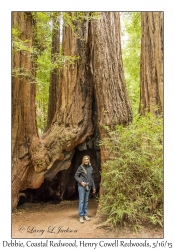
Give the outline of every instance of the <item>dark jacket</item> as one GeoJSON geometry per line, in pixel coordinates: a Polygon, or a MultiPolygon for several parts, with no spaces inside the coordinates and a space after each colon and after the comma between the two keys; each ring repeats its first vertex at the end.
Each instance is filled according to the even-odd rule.
{"type": "Polygon", "coordinates": [[[78,168],[74,176],[74,177],[78,183],[78,185],[81,185],[81,182],[87,182],[85,183],[89,182],[89,186],[93,188],[94,190],[95,188],[95,187],[93,175],[93,167],[90,165],[86,165],[84,164],[83,166],[86,171],[86,174],[82,167],[81,164],[78,168]]]}

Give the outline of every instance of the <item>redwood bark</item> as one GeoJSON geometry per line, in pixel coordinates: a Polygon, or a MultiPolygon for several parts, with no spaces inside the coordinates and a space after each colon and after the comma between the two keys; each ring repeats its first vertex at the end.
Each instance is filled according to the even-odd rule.
{"type": "MultiPolygon", "coordinates": [[[[73,151],[76,145],[81,144],[89,136],[93,134],[92,113],[92,100],[93,86],[88,76],[89,72],[86,71],[87,55],[87,34],[84,28],[88,25],[86,20],[80,24],[75,24],[82,37],[77,37],[70,27],[65,27],[63,34],[63,52],[64,56],[79,56],[80,58],[74,64],[66,63],[62,71],[61,78],[61,82],[59,86],[59,95],[56,113],[50,128],[41,139],[38,136],[36,127],[35,100],[35,85],[32,78],[19,76],[13,79],[13,129],[12,133],[13,149],[13,162],[12,173],[13,177],[12,182],[12,207],[14,210],[18,203],[19,192],[28,188],[39,188],[44,181],[44,176],[48,173],[53,176],[52,169],[56,174],[61,170],[67,169],[71,164],[71,160],[73,156],[73,151]],[[26,113],[16,112],[24,106],[26,113]]],[[[21,39],[26,39],[30,40],[32,45],[32,18],[30,12],[27,16],[24,12],[15,12],[13,15],[13,23],[20,29],[22,34],[26,34],[21,39]]],[[[22,51],[13,56],[13,67],[20,67],[25,64],[27,71],[32,71],[33,67],[30,53],[26,53],[24,57],[22,51]]]]}
{"type": "MultiPolygon", "coordinates": [[[[32,151],[32,160],[36,171],[40,172],[49,170],[55,162],[63,161],[66,153],[70,152],[79,144],[85,141],[87,137],[93,134],[92,113],[92,95],[93,87],[92,83],[88,78],[88,72],[86,71],[87,55],[87,40],[84,33],[84,28],[88,22],[85,21],[80,24],[79,31],[85,39],[77,38],[77,37],[70,27],[64,27],[63,34],[63,55],[66,61],[66,56],[77,56],[81,57],[72,64],[66,62],[62,70],[58,93],[59,93],[56,113],[52,122],[50,129],[43,135],[42,140],[34,139],[31,149],[32,151]],[[38,162],[42,157],[42,161],[38,162]]],[[[67,162],[66,164],[65,163],[67,169],[67,162]]],[[[58,166],[59,171],[59,163],[58,166]]]]}
{"type": "MultiPolygon", "coordinates": [[[[91,64],[90,64],[93,77],[97,107],[98,117],[98,125],[100,136],[101,141],[110,135],[106,133],[104,126],[108,126],[110,129],[114,129],[116,124],[121,124],[126,125],[130,123],[132,119],[131,107],[129,102],[124,75],[122,57],[121,50],[120,27],[120,16],[118,12],[102,12],[100,15],[100,19],[91,23],[90,36],[90,44],[91,64]]],[[[109,153],[105,148],[106,147],[101,147],[101,162],[102,166],[101,170],[103,173],[103,163],[112,157],[109,153]]],[[[104,191],[102,185],[100,188],[100,196],[102,200],[104,191]]],[[[100,182],[103,183],[103,178],[100,182]]],[[[99,206],[100,209],[100,203],[99,206]]]]}
{"type": "MultiPolygon", "coordinates": [[[[49,129],[56,111],[56,107],[58,98],[58,91],[59,79],[60,71],[59,67],[52,69],[50,82],[49,89],[49,95],[48,110],[48,114],[46,130],[49,129]]],[[[54,63],[56,59],[59,56],[60,52],[60,16],[59,11],[58,13],[53,15],[52,22],[53,22],[52,39],[52,45],[51,54],[52,62],[54,63]]]]}
{"type": "MultiPolygon", "coordinates": [[[[30,153],[30,145],[33,137],[38,136],[37,131],[36,120],[35,93],[36,89],[35,80],[35,66],[32,60],[33,56],[30,50],[22,50],[18,51],[14,51],[12,59],[12,67],[19,72],[17,76],[13,76],[12,81],[12,208],[14,209],[18,202],[18,195],[19,191],[24,189],[27,185],[29,178],[32,183],[35,177],[35,187],[38,187],[37,183],[40,182],[41,177],[40,175],[36,176],[31,164],[30,153]]],[[[33,42],[32,30],[33,22],[32,16],[30,12],[12,12],[12,22],[13,28],[18,29],[20,33],[19,38],[23,41],[29,40],[26,45],[31,49],[33,42]]]]}
{"type": "Polygon", "coordinates": [[[145,113],[149,112],[154,115],[158,115],[162,114],[163,110],[163,12],[142,12],[141,15],[142,34],[141,45],[141,53],[140,76],[140,106],[139,108],[140,114],[145,115],[145,113]]]}
{"type": "MultiPolygon", "coordinates": [[[[101,12],[100,19],[91,23],[90,38],[90,42],[91,64],[90,64],[93,77],[95,91],[95,95],[97,104],[98,120],[98,127],[100,131],[100,136],[102,140],[106,135],[105,131],[104,126],[108,126],[113,129],[116,124],[129,124],[132,119],[131,107],[129,102],[128,95],[126,89],[126,85],[124,77],[123,65],[121,53],[120,26],[120,17],[118,12],[101,12]]],[[[102,149],[101,152],[102,163],[107,159],[107,156],[102,149]]]]}

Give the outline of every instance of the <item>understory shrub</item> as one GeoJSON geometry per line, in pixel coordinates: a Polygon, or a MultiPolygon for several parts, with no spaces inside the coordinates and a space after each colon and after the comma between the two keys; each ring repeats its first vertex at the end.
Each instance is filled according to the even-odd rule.
{"type": "Polygon", "coordinates": [[[120,125],[116,126],[115,131],[111,131],[107,125],[105,128],[109,136],[100,143],[109,152],[110,158],[103,164],[101,173],[102,181],[103,194],[100,201],[100,213],[107,215],[107,219],[106,223],[113,225],[111,226],[130,224],[137,228],[144,223],[160,224],[162,227],[163,213],[163,121],[162,117],[154,117],[148,113],[146,117],[136,116],[134,119],[133,123],[126,127],[120,125]]]}

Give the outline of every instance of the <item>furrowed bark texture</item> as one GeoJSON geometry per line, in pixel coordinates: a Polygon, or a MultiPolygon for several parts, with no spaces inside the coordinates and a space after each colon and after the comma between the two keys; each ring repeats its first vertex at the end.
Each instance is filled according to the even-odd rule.
{"type": "MultiPolygon", "coordinates": [[[[100,131],[100,136],[102,140],[106,133],[104,127],[104,126],[108,126],[112,128],[117,124],[127,124],[132,120],[131,107],[128,98],[124,76],[123,65],[121,54],[120,27],[120,18],[119,13],[115,12],[102,12],[100,19],[91,23],[90,37],[91,45],[90,43],[91,63],[91,70],[93,77],[94,82],[95,94],[97,102],[98,118],[98,127],[100,131]]],[[[106,160],[106,155],[103,156],[103,149],[101,152],[101,156],[103,160],[106,160]]]]}
{"type": "Polygon", "coordinates": [[[141,15],[142,34],[141,45],[141,53],[140,76],[141,79],[140,84],[140,105],[139,109],[141,114],[145,116],[145,113],[149,112],[154,115],[162,114],[163,110],[163,12],[142,12],[141,15]]]}
{"type": "MultiPolygon", "coordinates": [[[[66,63],[62,70],[60,83],[59,86],[59,92],[57,108],[51,127],[43,136],[41,141],[37,138],[33,141],[32,156],[33,163],[37,172],[44,171],[50,169],[54,164],[58,166],[59,169],[60,162],[64,170],[64,164],[62,164],[66,155],[67,156],[77,145],[85,141],[87,137],[93,134],[92,115],[92,94],[93,88],[92,84],[88,79],[88,72],[85,71],[86,65],[86,58],[87,54],[86,47],[87,39],[78,39],[70,27],[65,27],[63,33],[63,54],[66,60],[68,56],[80,56],[80,59],[76,60],[74,64],[66,63]],[[37,163],[37,159],[42,159],[43,162],[37,163]]],[[[81,25],[86,25],[86,22],[81,25]]],[[[81,34],[85,37],[84,33],[81,34]]],[[[67,162],[66,167],[67,169],[67,162]]]]}
{"type": "MultiPolygon", "coordinates": [[[[51,73],[51,76],[49,88],[49,95],[48,110],[48,114],[46,130],[48,130],[51,124],[56,111],[56,107],[58,98],[58,92],[59,78],[60,72],[59,68],[54,68],[51,73]]],[[[60,52],[60,21],[59,12],[57,15],[55,14],[52,19],[53,23],[52,40],[52,48],[51,52],[52,62],[54,63],[60,52]]]]}

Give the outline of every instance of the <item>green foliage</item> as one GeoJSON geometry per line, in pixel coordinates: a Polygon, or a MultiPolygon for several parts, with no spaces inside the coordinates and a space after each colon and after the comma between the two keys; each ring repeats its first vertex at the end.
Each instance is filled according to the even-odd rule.
{"type": "Polygon", "coordinates": [[[55,69],[61,69],[64,65],[69,64],[74,64],[79,57],[77,56],[63,56],[61,53],[62,49],[60,46],[60,53],[56,53],[51,56],[52,42],[52,37],[53,33],[56,29],[60,30],[60,26],[57,25],[55,21],[56,20],[58,21],[60,17],[60,13],[56,12],[36,12],[33,14],[36,22],[35,37],[35,49],[37,52],[37,60],[36,83],[36,94],[37,116],[37,121],[39,134],[43,133],[47,122],[48,104],[49,98],[49,94],[50,76],[51,72],[55,69]]]}
{"type": "MultiPolygon", "coordinates": [[[[78,60],[80,56],[71,56],[67,55],[67,56],[62,55],[62,43],[60,46],[60,53],[56,53],[51,55],[52,43],[52,37],[54,30],[60,30],[60,25],[58,25],[56,21],[60,20],[60,18],[64,19],[64,25],[68,25],[72,27],[73,23],[72,19],[71,19],[67,12],[63,14],[56,12],[33,12],[33,16],[36,22],[35,37],[35,49],[37,52],[37,61],[36,84],[37,88],[36,93],[37,117],[37,122],[38,126],[39,134],[43,134],[47,121],[47,117],[49,96],[50,74],[55,69],[60,69],[64,66],[70,64],[74,64],[76,60],[78,60]]],[[[79,21],[83,16],[76,11],[73,15],[73,19],[74,21],[77,17],[79,21]]]]}
{"type": "Polygon", "coordinates": [[[90,21],[94,20],[99,19],[100,15],[100,13],[98,12],[62,12],[63,18],[65,25],[72,26],[70,27],[75,28],[74,23],[75,22],[80,22],[80,23],[84,21],[85,20],[90,21]]]}
{"type": "Polygon", "coordinates": [[[39,134],[43,134],[47,121],[48,106],[49,96],[50,74],[52,65],[51,60],[51,53],[52,37],[52,33],[51,16],[50,12],[34,12],[33,15],[34,21],[35,19],[36,24],[34,32],[35,38],[35,44],[34,44],[37,56],[36,59],[37,66],[36,71],[36,96],[37,118],[37,122],[38,130],[39,134]]]}
{"type": "MultiPolygon", "coordinates": [[[[33,52],[33,47],[31,45],[31,41],[27,40],[22,40],[20,39],[21,33],[20,29],[13,27],[12,30],[12,53],[14,54],[18,52],[22,52],[23,56],[24,55],[28,53],[29,57],[33,52]]],[[[16,67],[12,68],[12,75],[13,77],[24,76],[30,77],[32,79],[33,77],[30,71],[23,67],[16,67]]]]}
{"type": "MultiPolygon", "coordinates": [[[[60,19],[60,12],[32,12],[32,17],[35,24],[33,32],[33,42],[26,40],[21,40],[21,32],[20,27],[12,27],[12,43],[13,53],[22,52],[23,54],[27,53],[32,58],[30,59],[35,61],[34,64],[36,67],[36,76],[31,74],[33,72],[28,70],[23,67],[13,68],[12,73],[13,77],[18,77],[25,76],[30,77],[32,83],[36,83],[36,98],[37,118],[37,122],[39,134],[43,133],[46,125],[48,108],[49,94],[50,76],[51,72],[55,69],[60,69],[65,65],[69,64],[73,64],[80,58],[77,56],[62,56],[62,45],[60,45],[60,53],[56,53],[51,56],[52,44],[52,37],[54,30],[60,30],[60,25],[58,25],[56,21],[60,19]]],[[[78,17],[78,11],[73,18],[78,17]]]]}
{"type": "Polygon", "coordinates": [[[101,200],[101,213],[108,216],[107,222],[114,226],[121,224],[129,223],[135,227],[139,227],[142,223],[147,222],[162,225],[163,213],[163,152],[162,148],[163,126],[163,122],[161,117],[156,118],[148,113],[146,117],[141,117],[137,115],[134,119],[132,124],[127,127],[117,125],[115,131],[106,130],[110,136],[101,142],[101,143],[112,156],[110,160],[106,161],[103,166],[103,170],[102,175],[103,181],[102,185],[104,189],[104,195],[101,200]]]}
{"type": "Polygon", "coordinates": [[[23,52],[27,51],[33,53],[33,48],[30,44],[30,41],[28,40],[21,40],[20,37],[21,33],[19,29],[15,28],[12,28],[12,52],[15,53],[19,51],[23,51],[23,52]]]}
{"type": "Polygon", "coordinates": [[[37,55],[39,55],[46,50],[50,49],[51,50],[52,32],[52,21],[50,12],[34,12],[33,17],[35,21],[35,27],[34,31],[35,39],[35,48],[37,51],[37,55]]]}
{"type": "Polygon", "coordinates": [[[85,20],[89,22],[100,18],[100,13],[98,12],[62,12],[63,21],[65,26],[70,26],[74,33],[77,37],[78,38],[83,40],[85,39],[81,37],[83,36],[79,32],[80,27],[78,27],[78,29],[76,24],[78,23],[80,24],[84,22],[82,21],[86,21],[85,20]]]}
{"type": "Polygon", "coordinates": [[[121,27],[122,49],[122,53],[124,68],[125,77],[128,91],[130,100],[131,100],[131,104],[134,116],[138,113],[140,98],[140,61],[141,39],[141,16],[140,12],[122,12],[121,15],[121,27]]]}

